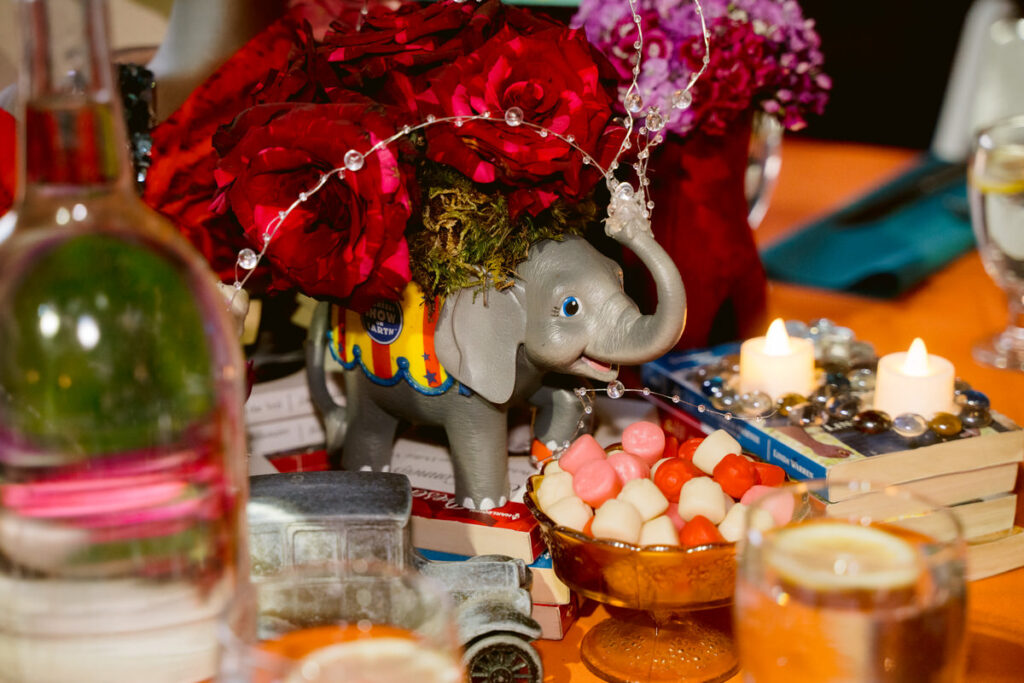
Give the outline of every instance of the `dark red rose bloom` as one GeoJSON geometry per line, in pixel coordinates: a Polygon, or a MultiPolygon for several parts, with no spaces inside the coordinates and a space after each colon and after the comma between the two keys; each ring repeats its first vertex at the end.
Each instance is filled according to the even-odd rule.
{"type": "Polygon", "coordinates": [[[558,198],[579,199],[593,186],[601,173],[585,165],[581,154],[554,136],[542,137],[535,128],[524,124],[513,128],[504,122],[505,112],[515,106],[523,111],[523,119],[573,140],[604,166],[612,160],[617,144],[610,144],[608,128],[612,114],[612,99],[583,32],[557,27],[525,35],[508,26],[475,51],[432,73],[428,88],[418,95],[421,111],[439,116],[467,116],[489,112],[494,121],[470,121],[461,126],[437,125],[427,128],[427,158],[452,166],[478,183],[497,182],[520,189],[509,199],[513,216],[526,209],[534,215],[558,198]]]}
{"type": "Polygon", "coordinates": [[[283,103],[254,106],[214,138],[220,158],[216,174],[220,190],[216,206],[221,211],[230,211],[239,221],[252,248],[258,252],[268,231],[275,231],[266,256],[272,267],[274,289],[297,288],[310,297],[337,299],[359,309],[381,296],[395,297],[410,279],[408,251],[403,232],[413,209],[406,179],[413,173],[400,165],[395,144],[366,157],[362,168],[327,180],[322,189],[299,204],[276,229],[276,218],[330,170],[344,166],[344,157],[349,150],[365,150],[396,132],[388,114],[362,104],[307,104],[283,103]]]}
{"type": "Polygon", "coordinates": [[[253,92],[271,69],[284,69],[296,45],[296,26],[287,16],[261,32],[238,51],[213,75],[194,91],[177,111],[153,129],[152,164],[148,173],[143,199],[152,207],[170,218],[206,259],[222,280],[232,281],[238,251],[249,245],[233,216],[214,214],[210,206],[218,188],[213,176],[217,160],[212,144],[212,137],[218,128],[229,123],[253,101],[253,92]]]}
{"type": "Polygon", "coordinates": [[[347,85],[364,91],[376,81],[395,71],[407,74],[424,70],[450,61],[480,45],[501,26],[494,21],[502,12],[502,5],[496,0],[483,3],[448,1],[421,5],[411,3],[393,11],[380,7],[372,8],[365,18],[361,30],[357,32],[345,30],[329,32],[324,39],[322,49],[328,61],[342,72],[347,85]]]}
{"type": "Polygon", "coordinates": [[[17,146],[16,123],[14,117],[4,110],[0,108],[0,150],[4,150],[0,155],[0,215],[4,214],[11,208],[16,187],[16,156],[15,151],[17,146]]]}

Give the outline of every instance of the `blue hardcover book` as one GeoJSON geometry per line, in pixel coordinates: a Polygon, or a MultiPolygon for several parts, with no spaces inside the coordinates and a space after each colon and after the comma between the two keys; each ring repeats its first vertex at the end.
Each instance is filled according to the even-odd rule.
{"type": "MultiPolygon", "coordinates": [[[[736,438],[744,449],[768,462],[782,466],[793,479],[823,478],[833,481],[859,479],[884,484],[919,482],[914,487],[948,505],[1013,490],[1018,464],[1024,455],[1024,431],[1006,417],[994,412],[992,425],[979,429],[965,429],[954,439],[942,440],[930,431],[919,437],[909,439],[890,431],[872,436],[858,431],[850,421],[839,421],[807,428],[791,425],[787,418],[776,414],[760,422],[750,419],[729,419],[725,413],[714,409],[695,376],[696,369],[739,351],[739,343],[732,343],[709,349],[671,353],[642,367],[644,385],[663,395],[679,395],[681,403],[664,405],[683,409],[711,427],[726,430],[736,438]]],[[[838,493],[830,497],[832,501],[840,500],[844,495],[838,493]]]]}

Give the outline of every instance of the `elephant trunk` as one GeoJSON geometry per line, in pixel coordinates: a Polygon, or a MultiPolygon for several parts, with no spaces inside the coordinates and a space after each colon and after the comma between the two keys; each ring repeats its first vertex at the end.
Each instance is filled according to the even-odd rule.
{"type": "Polygon", "coordinates": [[[635,253],[650,272],[656,285],[657,305],[654,314],[645,315],[634,305],[625,306],[616,318],[615,328],[588,347],[588,354],[605,361],[628,365],[643,363],[658,357],[672,349],[680,338],[685,324],[686,312],[686,298],[684,286],[678,269],[672,259],[657,242],[649,230],[613,236],[635,253]]]}

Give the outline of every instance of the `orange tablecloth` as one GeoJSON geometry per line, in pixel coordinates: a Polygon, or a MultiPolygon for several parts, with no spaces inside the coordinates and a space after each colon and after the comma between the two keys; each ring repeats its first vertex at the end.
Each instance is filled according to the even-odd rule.
{"type": "MultiPolygon", "coordinates": [[[[958,375],[986,393],[997,410],[1024,424],[1024,375],[984,368],[971,359],[970,347],[977,338],[1001,328],[1007,320],[1004,295],[986,276],[976,252],[960,258],[899,299],[882,301],[776,283],[770,283],[768,319],[778,316],[804,321],[823,316],[854,329],[858,336],[873,342],[879,354],[905,350],[915,335],[923,338],[932,352],[952,360],[958,375]]],[[[755,237],[762,246],[804,223],[843,203],[912,162],[915,153],[905,150],[788,139],[784,144],[782,170],[770,210],[755,237]]],[[[969,584],[969,662],[965,680],[975,683],[1019,682],[1024,679],[1024,568],[969,584]]],[[[587,683],[599,681],[579,660],[579,644],[586,631],[607,616],[603,606],[591,602],[563,641],[540,641],[538,645],[545,667],[545,681],[587,683]]],[[[1024,521],[1023,500],[1018,500],[1018,523],[1024,521]]]]}

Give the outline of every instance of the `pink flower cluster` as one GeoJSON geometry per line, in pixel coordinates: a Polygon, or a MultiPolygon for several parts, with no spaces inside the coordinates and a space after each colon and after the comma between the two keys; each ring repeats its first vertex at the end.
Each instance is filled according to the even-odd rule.
{"type": "MultiPolygon", "coordinates": [[[[636,0],[643,31],[643,57],[637,85],[645,106],[658,106],[668,118],[668,129],[684,136],[697,129],[705,134],[721,134],[741,113],[755,107],[774,115],[789,131],[806,127],[806,116],[823,112],[832,81],[822,70],[824,60],[813,20],[804,18],[797,0],[704,0],[702,4],[710,41],[710,59],[707,70],[693,88],[693,105],[684,110],[672,109],[672,93],[687,86],[693,74],[699,70],[706,55],[699,18],[692,0],[636,0]]],[[[589,38],[611,61],[620,75],[620,90],[623,94],[631,81],[636,59],[637,30],[628,3],[610,3],[603,0],[582,0],[572,23],[585,29],[589,38]]]]}

